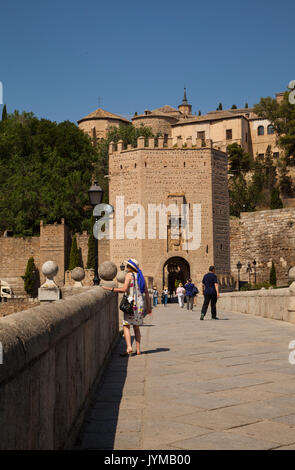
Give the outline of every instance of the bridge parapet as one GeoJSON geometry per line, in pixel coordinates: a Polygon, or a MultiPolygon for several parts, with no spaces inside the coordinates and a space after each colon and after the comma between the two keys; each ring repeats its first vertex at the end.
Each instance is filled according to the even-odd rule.
{"type": "Polygon", "coordinates": [[[59,449],[71,447],[81,425],[92,391],[98,382],[113,345],[119,335],[118,314],[118,295],[98,287],[94,287],[84,292],[58,301],[13,314],[0,319],[0,339],[3,351],[3,362],[0,366],[0,395],[1,399],[0,414],[0,449],[59,449]]]}
{"type": "Polygon", "coordinates": [[[222,293],[218,301],[218,310],[223,311],[244,313],[248,314],[252,314],[263,317],[286,321],[295,324],[295,282],[293,282],[289,288],[263,289],[258,290],[222,293]]]}

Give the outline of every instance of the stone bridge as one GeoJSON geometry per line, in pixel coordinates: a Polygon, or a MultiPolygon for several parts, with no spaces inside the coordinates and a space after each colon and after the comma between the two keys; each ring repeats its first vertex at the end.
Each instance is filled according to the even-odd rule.
{"type": "Polygon", "coordinates": [[[258,295],[254,305],[276,304],[276,311],[282,310],[282,321],[263,317],[265,310],[245,311],[254,306],[242,293],[222,294],[219,304],[219,321],[211,321],[209,311],[203,323],[199,321],[201,298],[192,312],[180,308],[175,304],[155,308],[152,317],[147,317],[142,328],[142,355],[128,358],[119,357],[119,353],[124,350],[124,342],[119,333],[118,296],[97,286],[71,297],[8,316],[0,319],[0,338],[3,348],[3,362],[0,366],[0,449],[7,449],[186,449],[262,449],[295,448],[295,366],[289,360],[292,355],[289,345],[295,338],[295,325],[291,323],[293,316],[286,317],[286,312],[292,313],[294,293],[286,289],[282,292],[271,291],[258,295]]]}

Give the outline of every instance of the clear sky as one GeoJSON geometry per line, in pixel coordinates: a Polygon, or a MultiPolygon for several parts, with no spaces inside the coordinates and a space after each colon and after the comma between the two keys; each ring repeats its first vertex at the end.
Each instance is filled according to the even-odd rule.
{"type": "Polygon", "coordinates": [[[2,0],[0,6],[0,80],[3,84],[5,102],[10,113],[15,109],[35,112],[38,117],[44,117],[59,122],[68,119],[74,122],[99,107],[126,117],[167,104],[176,107],[181,101],[185,84],[189,101],[193,106],[193,112],[215,110],[220,101],[225,109],[234,104],[241,108],[247,101],[250,106],[259,101],[261,96],[273,96],[276,92],[285,90],[290,80],[295,79],[294,38],[295,2],[290,0],[248,0],[244,2],[237,0],[212,1],[186,0],[151,0],[147,2],[138,0],[26,0],[2,0]]]}

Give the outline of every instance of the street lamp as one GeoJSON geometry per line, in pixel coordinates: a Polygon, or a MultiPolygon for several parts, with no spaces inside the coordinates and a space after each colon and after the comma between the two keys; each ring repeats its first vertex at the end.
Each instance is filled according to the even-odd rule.
{"type": "MultiPolygon", "coordinates": [[[[97,181],[94,181],[90,188],[89,187],[88,194],[90,203],[94,210],[94,207],[102,202],[104,192],[100,186],[98,186],[97,181]]],[[[93,284],[95,285],[99,285],[100,281],[99,277],[98,276],[98,239],[94,236],[94,240],[95,262],[94,275],[93,284]]],[[[99,216],[95,216],[95,222],[99,221],[99,216]]]]}
{"type": "Polygon", "coordinates": [[[254,282],[256,286],[256,265],[257,263],[255,259],[253,260],[254,272],[254,282]]]}
{"type": "Polygon", "coordinates": [[[240,261],[239,260],[237,264],[238,276],[238,291],[240,291],[240,271],[242,267],[242,265],[240,261]]]}

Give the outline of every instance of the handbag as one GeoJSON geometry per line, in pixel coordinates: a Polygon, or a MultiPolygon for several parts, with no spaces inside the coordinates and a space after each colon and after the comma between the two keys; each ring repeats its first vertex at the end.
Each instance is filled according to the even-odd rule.
{"type": "Polygon", "coordinates": [[[124,294],[120,303],[120,310],[129,315],[129,316],[133,316],[134,315],[133,304],[134,303],[133,300],[130,302],[129,303],[128,297],[124,294]]]}

